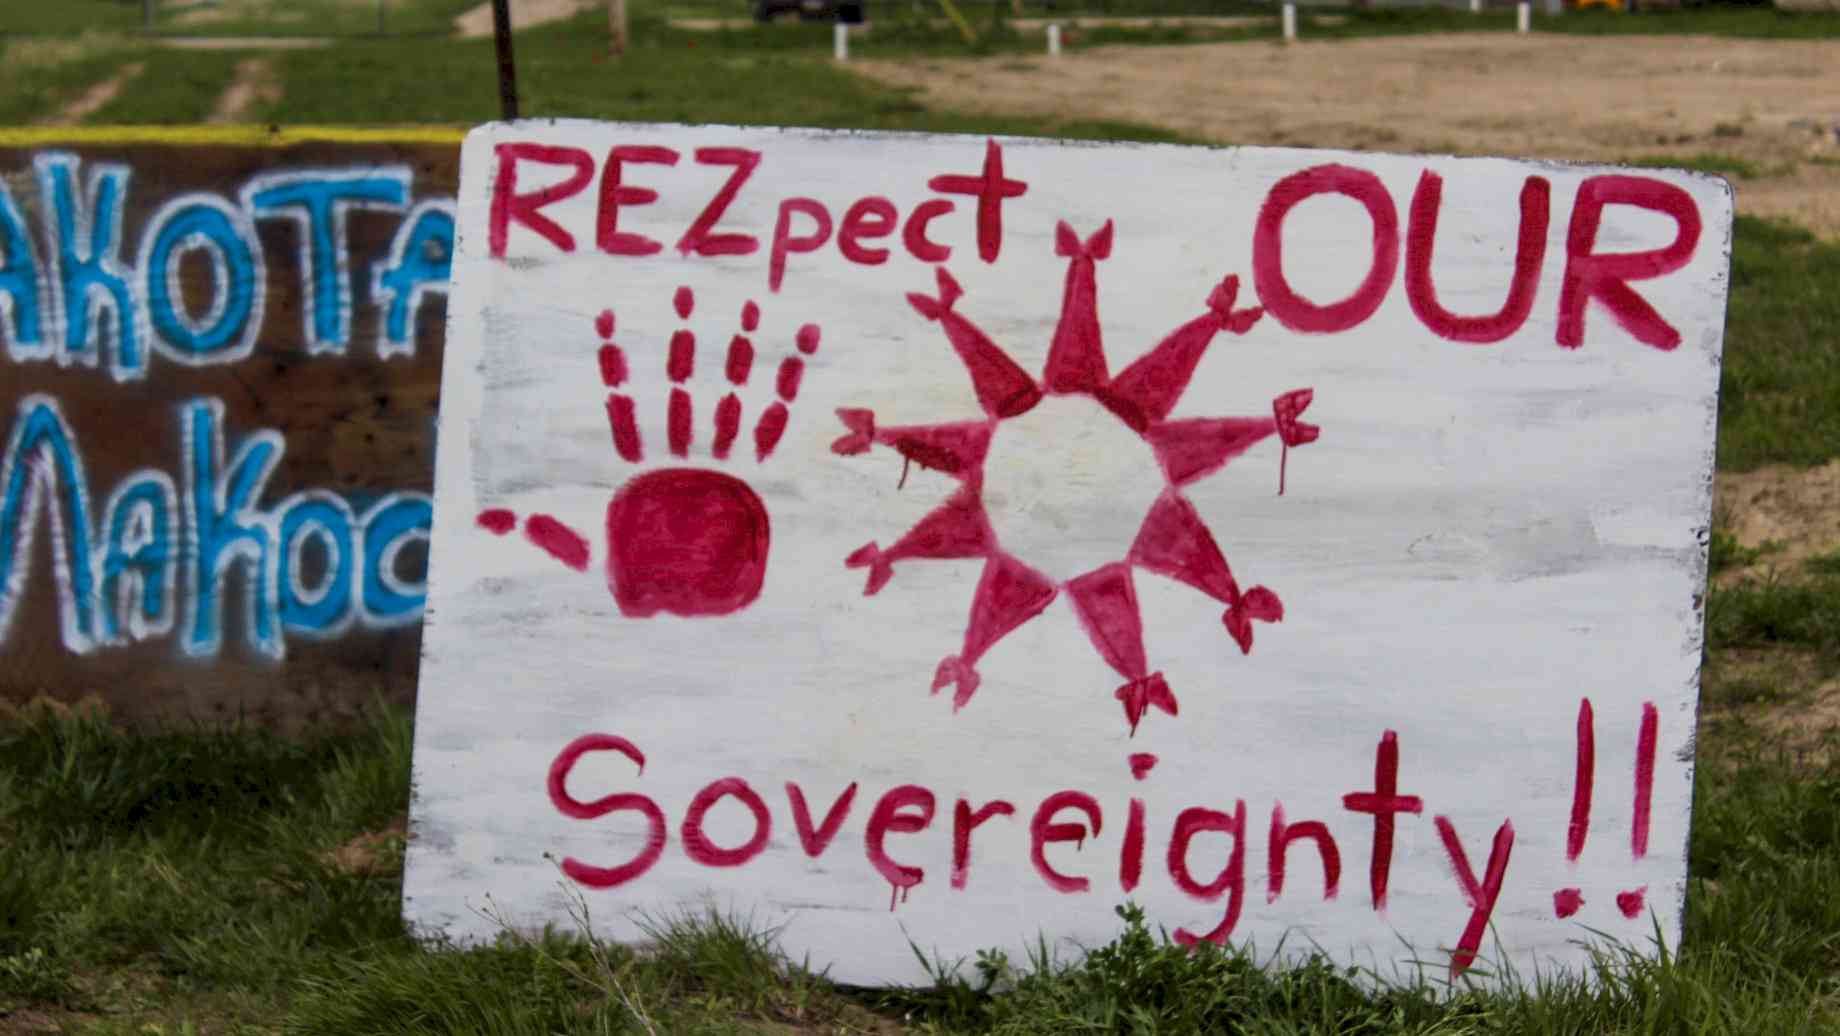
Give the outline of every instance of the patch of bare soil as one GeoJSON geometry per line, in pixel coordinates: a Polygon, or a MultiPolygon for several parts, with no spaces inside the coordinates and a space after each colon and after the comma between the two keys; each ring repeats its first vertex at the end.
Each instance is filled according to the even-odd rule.
{"type": "Polygon", "coordinates": [[[272,106],[281,99],[281,87],[270,61],[264,58],[247,58],[237,64],[233,80],[219,97],[206,121],[215,124],[248,122],[259,106],[272,106]]]}
{"type": "Polygon", "coordinates": [[[1604,38],[1476,33],[1279,44],[1230,43],[1167,47],[1110,46],[1051,58],[913,59],[854,62],[850,67],[881,82],[919,89],[921,101],[951,109],[1151,123],[1225,143],[1510,156],[1597,162],[1713,154],[1733,156],[1755,167],[1757,176],[1736,182],[1739,212],[1788,218],[1830,238],[1840,235],[1840,41],[1787,41],[1675,36],[1604,38]]]}
{"type": "Polygon", "coordinates": [[[1777,465],[1743,473],[1719,473],[1715,479],[1715,518],[1743,547],[1766,550],[1753,563],[1730,574],[1738,577],[1771,567],[1783,573],[1792,573],[1809,559],[1840,550],[1840,459],[1810,470],[1777,465]]]}
{"type": "MultiPolygon", "coordinates": [[[[603,0],[521,0],[511,5],[512,27],[516,30],[569,17],[581,10],[593,6],[604,6],[603,0]]],[[[459,36],[471,38],[492,36],[494,31],[492,6],[489,2],[477,5],[455,18],[454,25],[459,36]]]]}
{"type": "Polygon", "coordinates": [[[380,831],[361,833],[343,845],[327,853],[325,858],[328,865],[344,873],[361,875],[393,872],[400,867],[402,853],[406,838],[406,816],[399,816],[380,831]]]}
{"type": "MultiPolygon", "coordinates": [[[[1779,647],[1726,650],[1710,654],[1702,670],[1701,718],[1712,724],[1733,724],[1765,734],[1768,744],[1790,751],[1801,764],[1825,764],[1840,747],[1840,684],[1812,651],[1779,647]]],[[[1738,753],[1755,751],[1755,743],[1746,738],[1719,739],[1738,753]]]]}
{"type": "Polygon", "coordinates": [[[74,125],[80,123],[112,101],[121,91],[125,85],[140,75],[144,69],[144,63],[135,62],[121,66],[114,76],[95,84],[42,121],[50,125],[74,125]]]}

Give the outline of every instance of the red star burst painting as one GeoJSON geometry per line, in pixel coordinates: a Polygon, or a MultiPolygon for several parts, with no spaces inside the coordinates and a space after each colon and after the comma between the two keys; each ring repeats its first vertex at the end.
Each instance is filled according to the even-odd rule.
{"type": "Polygon", "coordinates": [[[866,595],[874,595],[892,579],[896,563],[920,559],[983,559],[960,651],[939,661],[931,684],[934,693],[952,685],[954,711],[969,703],[981,684],[976,662],[990,649],[1065,592],[1097,653],[1126,681],[1114,691],[1133,733],[1151,707],[1176,716],[1179,703],[1163,676],[1148,666],[1133,573],[1137,568],[1181,582],[1221,602],[1224,629],[1244,654],[1254,647],[1254,622],[1278,623],[1285,613],[1278,594],[1260,585],[1242,589],[1208,526],[1182,491],[1273,435],[1281,442],[1279,493],[1289,448],[1315,441],[1321,429],[1299,420],[1314,396],[1309,387],[1277,395],[1269,416],[1170,419],[1204,354],[1220,333],[1245,334],[1264,314],[1259,307],[1235,309],[1239,278],[1229,275],[1208,295],[1205,312],[1181,325],[1117,375],[1109,373],[1097,305],[1096,265],[1111,253],[1114,230],[1110,222],[1083,241],[1065,221],[1057,227],[1056,253],[1068,261],[1059,321],[1039,381],[956,308],[964,290],[943,266],[937,268],[937,295],[909,294],[907,299],[922,318],[939,324],[970,377],[984,417],[975,421],[882,428],[870,409],[844,408],[837,413],[848,432],[831,445],[837,455],[862,455],[878,444],[895,450],[906,462],[943,473],[960,483],[951,496],[886,549],[871,541],[847,556],[846,565],[867,570],[866,595]],[[1068,577],[1056,578],[1006,549],[985,507],[986,458],[1004,423],[1031,412],[1049,396],[1087,397],[1149,447],[1163,482],[1125,555],[1068,577]]]}

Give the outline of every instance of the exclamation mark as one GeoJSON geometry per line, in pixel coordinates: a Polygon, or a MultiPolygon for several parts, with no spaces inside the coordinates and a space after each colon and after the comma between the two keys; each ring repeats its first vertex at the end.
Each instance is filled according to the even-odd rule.
{"type": "MultiPolygon", "coordinates": [[[[1566,854],[1568,862],[1575,863],[1584,848],[1588,835],[1593,794],[1595,754],[1594,737],[1594,714],[1589,698],[1581,699],[1577,721],[1574,793],[1567,835],[1566,854]]],[[[1557,918],[1567,918],[1576,913],[1585,903],[1580,889],[1569,886],[1554,893],[1554,908],[1557,918]]]]}
{"type": "MultiPolygon", "coordinates": [[[[1658,735],[1658,712],[1653,702],[1645,702],[1638,736],[1631,832],[1632,859],[1640,861],[1647,853],[1650,828],[1653,784],[1658,735]]],[[[1645,901],[1646,885],[1617,894],[1616,901],[1619,909],[1626,918],[1634,919],[1641,914],[1645,901]]]]}

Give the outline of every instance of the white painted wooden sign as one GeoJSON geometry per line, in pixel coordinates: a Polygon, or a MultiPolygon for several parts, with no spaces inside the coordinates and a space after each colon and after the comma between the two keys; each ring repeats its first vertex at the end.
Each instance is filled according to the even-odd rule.
{"type": "Polygon", "coordinates": [[[405,912],[418,928],[467,940],[566,917],[579,893],[604,937],[639,938],[638,918],[712,906],[782,926],[785,949],[851,983],[923,980],[909,943],[948,958],[1047,940],[1066,953],[1110,939],[1127,898],[1182,941],[1209,940],[1440,978],[1582,965],[1593,931],[1649,948],[1680,933],[1718,371],[1729,256],[1730,190],[1710,177],[1497,160],[578,122],[483,126],[465,141],[440,431],[405,912]]]}

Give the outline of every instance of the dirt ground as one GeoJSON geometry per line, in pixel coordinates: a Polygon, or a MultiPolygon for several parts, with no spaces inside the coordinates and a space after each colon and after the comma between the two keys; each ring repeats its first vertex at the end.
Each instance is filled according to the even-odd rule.
{"type": "Polygon", "coordinates": [[[1719,473],[1715,486],[1715,517],[1742,545],[1766,550],[1750,567],[1794,571],[1809,559],[1831,553],[1840,545],[1840,459],[1806,471],[1777,465],[1746,473],[1719,473]]]}
{"type": "MultiPolygon", "coordinates": [[[[521,0],[511,6],[512,25],[515,31],[535,25],[568,17],[587,6],[600,6],[599,0],[521,0]]],[[[492,6],[487,1],[456,17],[454,25],[459,36],[469,38],[485,37],[494,34],[492,6]]]]}
{"type": "Polygon", "coordinates": [[[1131,121],[1161,125],[1221,143],[1280,145],[1607,161],[1716,154],[1736,157],[1756,168],[1755,177],[1736,181],[1739,212],[1787,217],[1830,238],[1840,234],[1840,41],[1779,41],[1700,37],[1594,37],[1476,33],[1327,42],[1202,44],[1177,47],[1112,46],[1050,57],[855,62],[851,67],[879,81],[920,89],[920,100],[943,108],[1131,121]]]}

